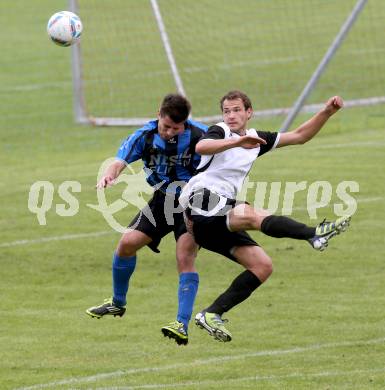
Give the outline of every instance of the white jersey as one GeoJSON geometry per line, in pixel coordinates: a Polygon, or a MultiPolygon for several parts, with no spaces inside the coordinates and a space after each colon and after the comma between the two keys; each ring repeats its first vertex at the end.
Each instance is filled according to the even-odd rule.
{"type": "MultiPolygon", "coordinates": [[[[187,206],[187,201],[191,193],[199,189],[206,188],[217,194],[234,200],[241,190],[244,181],[251,168],[254,161],[260,156],[276,147],[280,137],[279,133],[257,131],[254,129],[248,129],[245,134],[257,136],[265,140],[267,144],[251,149],[246,149],[242,147],[234,147],[213,155],[203,155],[200,163],[197,169],[197,174],[193,176],[183,190],[180,198],[180,202],[184,208],[187,206]]],[[[234,137],[242,137],[236,133],[231,132],[230,128],[223,122],[210,127],[201,140],[210,139],[228,139],[234,137]]]]}

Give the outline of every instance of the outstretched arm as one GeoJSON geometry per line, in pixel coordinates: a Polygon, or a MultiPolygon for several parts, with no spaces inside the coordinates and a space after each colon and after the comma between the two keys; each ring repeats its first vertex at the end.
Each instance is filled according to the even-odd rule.
{"type": "Polygon", "coordinates": [[[330,117],[343,107],[343,102],[342,98],[338,96],[334,96],[329,99],[326,103],[324,108],[307,121],[301,125],[296,129],[290,132],[281,134],[277,147],[281,147],[291,145],[304,144],[315,136],[320,130],[330,117]]]}
{"type": "Polygon", "coordinates": [[[125,162],[121,160],[116,160],[110,165],[109,165],[100,181],[97,183],[96,188],[100,189],[102,188],[106,188],[107,186],[111,186],[114,184],[114,180],[116,179],[126,166],[125,162]]]}
{"type": "Polygon", "coordinates": [[[210,155],[222,152],[229,149],[236,147],[242,147],[248,149],[255,148],[262,144],[266,144],[266,141],[262,138],[251,135],[244,135],[244,136],[225,139],[204,139],[198,142],[196,146],[196,152],[202,155],[210,155]]]}

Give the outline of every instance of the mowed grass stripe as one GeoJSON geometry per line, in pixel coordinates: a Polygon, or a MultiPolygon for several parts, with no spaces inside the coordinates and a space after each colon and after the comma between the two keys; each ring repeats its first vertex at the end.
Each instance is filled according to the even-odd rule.
{"type": "Polygon", "coordinates": [[[303,347],[297,347],[289,349],[260,351],[237,355],[229,355],[206,359],[197,360],[163,366],[144,367],[142,368],[127,370],[119,370],[114,372],[102,373],[96,375],[80,378],[71,378],[43,384],[39,384],[27,387],[21,387],[14,390],[33,390],[41,388],[47,388],[56,386],[77,384],[84,383],[89,383],[106,379],[142,373],[171,370],[193,366],[204,366],[209,364],[213,364],[221,362],[228,362],[250,358],[269,356],[287,355],[291,354],[304,353],[324,349],[346,347],[351,347],[368,345],[383,344],[385,341],[385,337],[367,340],[349,341],[335,343],[331,343],[311,345],[303,347]]]}

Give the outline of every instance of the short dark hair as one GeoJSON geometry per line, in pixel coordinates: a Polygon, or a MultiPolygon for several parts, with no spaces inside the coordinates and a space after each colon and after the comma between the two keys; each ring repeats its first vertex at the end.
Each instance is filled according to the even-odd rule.
{"type": "Polygon", "coordinates": [[[246,94],[241,91],[237,90],[231,90],[233,91],[229,91],[226,95],[224,95],[220,101],[220,107],[222,112],[223,110],[223,104],[225,100],[230,100],[241,99],[244,105],[245,109],[246,110],[250,108],[252,109],[252,104],[250,99],[246,94]]]}
{"type": "Polygon", "coordinates": [[[168,116],[172,121],[176,123],[180,123],[186,121],[190,113],[191,109],[191,105],[187,98],[180,94],[169,94],[164,97],[159,112],[161,117],[168,116]]]}

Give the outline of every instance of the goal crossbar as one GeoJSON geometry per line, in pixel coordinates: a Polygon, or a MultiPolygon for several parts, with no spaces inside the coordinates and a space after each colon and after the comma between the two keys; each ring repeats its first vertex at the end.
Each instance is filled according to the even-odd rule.
{"type": "MultiPolygon", "coordinates": [[[[155,118],[125,118],[103,117],[95,117],[89,116],[87,119],[87,123],[97,126],[140,126],[155,118]]],[[[344,102],[344,107],[349,108],[379,104],[385,104],[385,96],[377,97],[349,100],[344,102]]],[[[253,117],[255,118],[279,116],[289,114],[292,108],[290,106],[285,108],[279,108],[253,111],[253,117]]],[[[318,103],[314,104],[305,105],[300,109],[299,113],[316,113],[323,107],[324,103],[318,103]]],[[[205,123],[215,123],[222,120],[222,115],[214,115],[212,116],[193,117],[192,119],[205,123]]]]}

